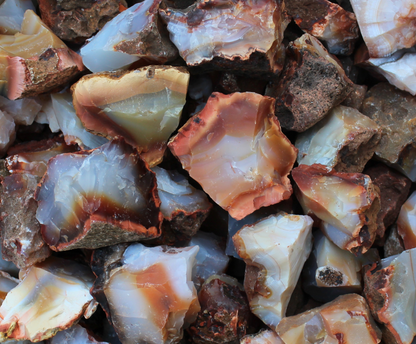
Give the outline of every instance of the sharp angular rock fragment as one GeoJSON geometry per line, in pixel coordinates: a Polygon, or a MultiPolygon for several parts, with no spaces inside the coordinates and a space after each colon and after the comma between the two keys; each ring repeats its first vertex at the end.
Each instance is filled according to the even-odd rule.
{"type": "Polygon", "coordinates": [[[103,28],[82,47],[80,53],[83,59],[85,66],[93,72],[112,71],[127,67],[133,63],[142,64],[162,64],[175,59],[178,55],[178,51],[169,39],[168,34],[159,17],[158,11],[161,0],[146,0],[129,8],[118,15],[104,26],[103,28]]]}
{"type": "Polygon", "coordinates": [[[383,338],[386,344],[411,344],[416,333],[416,323],[414,317],[414,310],[416,302],[415,287],[415,275],[414,266],[416,262],[416,250],[413,249],[402,252],[401,254],[383,259],[378,265],[374,264],[366,270],[364,277],[365,286],[364,291],[372,313],[376,320],[384,325],[383,332],[383,338]]]}
{"type": "Polygon", "coordinates": [[[9,155],[6,159],[6,166],[10,174],[22,173],[26,173],[42,178],[47,170],[47,164],[50,158],[63,153],[74,152],[77,150],[75,146],[70,146],[66,145],[62,136],[60,136],[53,139],[47,139],[39,141],[33,141],[17,145],[10,149],[9,148],[8,155],[9,155]]]}
{"type": "Polygon", "coordinates": [[[120,135],[131,145],[137,148],[145,160],[151,167],[161,162],[166,148],[166,142],[178,125],[185,101],[189,80],[189,74],[184,67],[157,66],[150,66],[131,71],[108,73],[99,73],[85,76],[72,86],[73,96],[73,102],[76,112],[86,129],[110,139],[120,135]]]}
{"type": "Polygon", "coordinates": [[[298,135],[295,146],[299,150],[297,159],[298,163],[307,165],[320,164],[340,172],[362,172],[366,163],[370,160],[373,155],[381,136],[381,130],[375,122],[355,109],[343,106],[338,106],[330,111],[326,117],[311,128],[304,132],[298,135]]]}
{"type": "Polygon", "coordinates": [[[416,248],[416,192],[413,192],[411,195],[402,206],[397,220],[397,229],[398,233],[402,239],[404,244],[405,249],[409,249],[416,248]]]}
{"type": "Polygon", "coordinates": [[[96,250],[93,256],[93,269],[98,278],[93,287],[93,293],[105,310],[123,344],[135,344],[139,343],[160,344],[177,343],[182,337],[183,329],[195,320],[200,309],[196,292],[192,282],[192,269],[195,263],[195,257],[198,251],[198,247],[172,248],[161,246],[149,248],[137,243],[127,247],[122,245],[96,250]]]}
{"type": "Polygon", "coordinates": [[[263,330],[258,333],[254,335],[248,335],[242,338],[242,339],[240,343],[243,344],[285,344],[275,332],[271,330],[263,330]]]}
{"type": "Polygon", "coordinates": [[[351,0],[351,4],[353,8],[364,40],[368,48],[371,57],[382,57],[390,55],[399,50],[405,48],[409,48],[416,44],[416,26],[415,22],[416,16],[416,6],[414,0],[376,0],[372,1],[360,0],[351,0]]]}
{"type": "Polygon", "coordinates": [[[380,209],[380,203],[378,189],[373,183],[369,176],[359,173],[346,173],[331,171],[320,165],[301,165],[292,171],[292,176],[297,185],[297,197],[305,213],[315,215],[321,222],[321,229],[327,237],[339,247],[355,254],[364,253],[371,247],[376,237],[377,227],[377,215],[380,209]]]}
{"type": "Polygon", "coordinates": [[[280,0],[273,1],[269,0],[230,0],[220,1],[198,0],[195,4],[183,10],[171,8],[161,9],[161,15],[166,22],[171,39],[178,49],[181,56],[186,62],[188,66],[195,67],[202,71],[213,70],[222,70],[257,77],[271,77],[279,73],[283,68],[284,59],[283,34],[288,22],[284,12],[284,3],[280,0]]]}
{"type": "Polygon", "coordinates": [[[69,1],[65,0],[39,0],[39,8],[42,19],[49,28],[62,40],[80,44],[97,32],[110,20],[127,7],[126,0],[106,0],[102,1],[90,0],[86,1],[82,0],[69,1]]]}
{"type": "Polygon", "coordinates": [[[3,0],[0,5],[0,34],[12,35],[20,31],[21,26],[23,21],[25,11],[29,9],[35,11],[35,8],[31,0],[3,0]]]}
{"type": "Polygon", "coordinates": [[[353,51],[357,40],[359,36],[359,31],[357,21],[354,14],[345,10],[340,6],[327,0],[291,0],[286,2],[286,7],[289,14],[300,28],[306,33],[310,34],[326,43],[329,52],[333,54],[350,55],[353,51]]]}
{"type": "Polygon", "coordinates": [[[7,151],[7,150],[14,141],[16,136],[16,128],[14,120],[10,115],[5,112],[0,111],[0,156],[3,156],[7,151]]]}
{"type": "Polygon", "coordinates": [[[323,118],[328,113],[330,109],[340,104],[353,91],[353,83],[349,80],[340,64],[335,60],[331,56],[317,39],[307,33],[290,43],[287,49],[287,56],[284,70],[281,78],[270,86],[266,93],[276,98],[276,114],[282,127],[288,130],[302,132],[308,129],[323,118]]]}
{"type": "Polygon", "coordinates": [[[380,343],[381,337],[381,332],[377,327],[372,317],[367,304],[364,298],[356,294],[349,294],[347,295],[338,297],[334,301],[295,316],[284,318],[276,328],[277,333],[283,341],[284,344],[308,344],[312,343],[355,344],[375,344],[380,343]]]}
{"type": "Polygon", "coordinates": [[[2,254],[3,258],[12,262],[20,268],[24,268],[44,260],[51,255],[51,251],[43,239],[41,233],[41,227],[36,217],[36,213],[38,206],[34,198],[35,191],[40,178],[35,175],[21,173],[3,177],[2,182],[2,187],[0,211],[1,240],[2,254]]]}
{"type": "Polygon", "coordinates": [[[14,35],[0,35],[0,92],[12,100],[33,96],[50,91],[55,88],[63,85],[80,72],[83,68],[81,57],[71,50],[57,37],[49,29],[32,10],[26,10],[20,32],[14,35]]]}
{"type": "Polygon", "coordinates": [[[0,306],[4,301],[9,291],[13,289],[19,284],[19,280],[10,276],[7,272],[0,271],[0,306]]]}
{"type": "Polygon", "coordinates": [[[13,117],[15,124],[20,125],[31,125],[39,112],[41,110],[42,106],[38,100],[29,98],[17,100],[12,101],[4,97],[0,96],[0,110],[7,113],[13,117]]]}
{"type": "Polygon", "coordinates": [[[53,108],[51,96],[49,95],[42,95],[37,98],[41,101],[42,107],[40,111],[37,115],[34,121],[37,123],[42,124],[47,124],[52,133],[56,133],[60,131],[60,127],[53,108]]]}
{"type": "Polygon", "coordinates": [[[198,246],[199,250],[196,259],[196,270],[193,277],[193,281],[198,291],[201,286],[210,276],[225,273],[229,262],[229,257],[224,252],[224,246],[221,238],[212,233],[203,232],[199,231],[189,242],[189,246],[198,246]]]}
{"type": "Polygon", "coordinates": [[[247,298],[243,288],[236,279],[226,275],[213,275],[204,284],[198,294],[198,297],[201,309],[194,323],[187,330],[191,337],[193,342],[197,344],[220,343],[224,344],[239,343],[239,341],[246,333],[249,324],[250,316],[250,310],[247,298]]]}
{"type": "Polygon", "coordinates": [[[285,315],[291,295],[294,290],[304,264],[312,248],[312,236],[311,232],[313,221],[309,216],[291,215],[280,213],[260,221],[253,225],[246,226],[234,235],[233,240],[239,255],[247,264],[244,285],[250,304],[251,311],[267,325],[274,328],[285,315]]]}
{"type": "Polygon", "coordinates": [[[50,338],[59,331],[67,329],[83,316],[89,317],[97,306],[89,291],[95,278],[89,268],[75,262],[59,258],[52,258],[32,266],[27,270],[21,283],[9,292],[0,308],[0,335],[3,341],[9,339],[39,341],[50,338]]]}
{"type": "Polygon", "coordinates": [[[57,251],[84,248],[92,249],[122,242],[134,241],[157,238],[160,234],[160,227],[162,216],[159,210],[160,201],[157,195],[155,175],[147,167],[135,150],[120,139],[116,139],[94,150],[62,154],[51,159],[48,164],[48,170],[44,177],[36,195],[38,202],[37,218],[42,225],[42,234],[45,240],[52,249],[57,251]]]}
{"type": "Polygon", "coordinates": [[[202,223],[206,218],[212,206],[204,192],[196,189],[190,185],[186,178],[176,171],[169,171],[155,166],[152,170],[156,175],[158,190],[158,194],[161,202],[160,209],[164,218],[162,226],[162,234],[160,238],[156,239],[160,244],[173,245],[177,246],[186,245],[192,237],[196,234],[202,223]]]}
{"type": "Polygon", "coordinates": [[[413,181],[416,181],[416,144],[414,139],[416,135],[416,126],[413,124],[416,120],[416,97],[412,96],[406,92],[401,91],[387,83],[380,83],[372,87],[368,92],[362,106],[362,113],[372,119],[381,127],[382,133],[381,139],[375,151],[375,155],[379,158],[404,174],[413,181]]]}
{"type": "Polygon", "coordinates": [[[297,150],[281,131],[279,123],[274,114],[274,99],[247,92],[228,95],[213,93],[203,110],[188,121],[170,141],[169,146],[172,152],[181,162],[183,167],[189,172],[191,177],[200,183],[205,192],[218,204],[230,213],[232,217],[239,220],[261,207],[277,203],[290,197],[293,189],[287,176],[295,162],[297,150]]]}
{"type": "Polygon", "coordinates": [[[384,236],[385,230],[395,222],[402,206],[406,200],[410,190],[411,184],[412,184],[410,180],[401,174],[381,163],[380,163],[368,168],[363,172],[368,175],[369,175],[373,182],[380,190],[379,194],[380,196],[380,202],[381,208],[377,216],[377,238],[383,238],[384,236]]]}
{"type": "Polygon", "coordinates": [[[109,343],[96,340],[85,328],[77,324],[66,330],[58,332],[57,334],[46,342],[46,344],[109,344],[109,343]]]}

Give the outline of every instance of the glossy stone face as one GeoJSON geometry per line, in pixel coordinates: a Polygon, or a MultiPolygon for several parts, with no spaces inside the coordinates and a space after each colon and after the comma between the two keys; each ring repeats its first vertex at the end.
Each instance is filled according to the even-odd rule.
{"type": "Polygon", "coordinates": [[[368,268],[364,278],[365,288],[364,292],[372,312],[375,316],[376,320],[385,325],[387,333],[384,336],[392,343],[396,343],[411,344],[416,333],[416,325],[414,309],[416,301],[416,294],[415,289],[416,281],[414,267],[416,260],[416,249],[410,249],[398,255],[383,259],[379,265],[374,265],[368,268]]]}
{"type": "Polygon", "coordinates": [[[247,264],[245,279],[245,289],[249,300],[251,311],[270,327],[276,326],[285,315],[287,306],[304,264],[312,248],[312,237],[311,233],[313,221],[309,216],[291,215],[280,213],[274,216],[270,216],[252,225],[245,226],[232,237],[239,255],[247,264]]]}
{"type": "Polygon", "coordinates": [[[273,113],[274,102],[271,98],[248,92],[228,95],[213,93],[204,109],[197,115],[193,117],[180,129],[178,134],[170,141],[169,146],[173,154],[179,158],[183,166],[211,197],[215,202],[228,211],[230,215],[236,219],[240,219],[261,207],[277,203],[290,197],[292,190],[289,180],[287,176],[295,162],[297,150],[280,130],[279,124],[273,113]]]}
{"type": "Polygon", "coordinates": [[[416,128],[413,124],[416,118],[416,98],[408,93],[399,90],[393,86],[387,83],[379,83],[369,90],[363,103],[362,109],[362,113],[375,121],[381,128],[382,132],[382,136],[375,153],[379,158],[390,164],[415,182],[416,178],[416,166],[415,162],[416,154],[416,145],[413,140],[416,134],[416,128]]]}
{"type": "Polygon", "coordinates": [[[398,233],[403,240],[404,245],[405,249],[409,249],[416,248],[416,192],[413,192],[403,205],[401,208],[397,222],[397,229],[398,233]]]}
{"type": "Polygon", "coordinates": [[[339,297],[332,302],[300,314],[295,316],[284,318],[276,328],[277,333],[283,341],[284,344],[291,344],[330,343],[336,344],[340,343],[347,344],[375,344],[380,343],[381,333],[371,316],[370,311],[364,298],[356,294],[351,294],[339,297]]]}
{"type": "Polygon", "coordinates": [[[380,206],[378,191],[368,176],[360,173],[345,173],[330,171],[320,164],[311,166],[301,165],[292,171],[292,175],[298,187],[296,195],[305,213],[314,214],[321,222],[321,229],[329,239],[342,249],[346,249],[354,253],[365,253],[371,246],[375,240],[377,227],[376,219],[380,206]]]}
{"type": "Polygon", "coordinates": [[[109,139],[119,136],[123,136],[127,143],[138,149],[146,162],[153,166],[161,162],[166,146],[166,142],[178,125],[185,101],[189,79],[189,73],[183,67],[157,66],[148,66],[133,71],[109,73],[98,73],[85,76],[72,86],[73,102],[77,114],[86,129],[109,139]]]}
{"type": "Polygon", "coordinates": [[[133,244],[126,249],[122,258],[122,265],[111,271],[111,275],[105,284],[103,290],[108,303],[112,322],[123,344],[134,344],[141,342],[156,344],[163,343],[167,344],[179,341],[182,336],[182,328],[193,322],[200,308],[197,297],[196,291],[191,280],[193,267],[198,249],[197,247],[177,248],[168,248],[160,246],[149,249],[141,244],[133,244]]]}
{"type": "Polygon", "coordinates": [[[37,214],[37,218],[42,225],[42,234],[46,242],[55,250],[65,250],[77,248],[95,248],[123,242],[154,238],[160,236],[160,223],[162,216],[159,210],[160,202],[156,194],[155,176],[145,165],[135,150],[120,139],[110,142],[94,150],[63,154],[51,159],[48,165],[48,170],[36,195],[39,204],[37,214]]]}
{"type": "Polygon", "coordinates": [[[411,48],[416,42],[416,26],[415,22],[416,14],[416,7],[413,0],[403,0],[399,1],[391,0],[377,0],[373,1],[359,0],[351,0],[351,4],[357,17],[358,23],[364,40],[369,50],[371,57],[382,57],[390,55],[396,51],[405,48],[411,48]]]}
{"type": "Polygon", "coordinates": [[[188,66],[197,66],[207,63],[215,69],[226,70],[234,70],[240,73],[250,74],[257,77],[261,75],[272,75],[281,71],[283,65],[284,49],[281,44],[287,23],[286,19],[283,14],[284,5],[282,1],[258,0],[238,0],[212,1],[200,0],[185,10],[170,8],[161,10],[161,15],[166,22],[171,39],[178,49],[181,56],[186,62],[188,66]]]}
{"type": "Polygon", "coordinates": [[[366,163],[373,155],[381,136],[381,131],[376,123],[353,108],[341,106],[332,109],[326,117],[311,128],[304,132],[298,135],[295,146],[299,149],[297,162],[300,164],[310,165],[317,164],[321,164],[340,172],[362,172],[366,163]]]}
{"type": "Polygon", "coordinates": [[[89,291],[94,280],[94,276],[88,267],[79,264],[72,261],[54,257],[30,267],[26,272],[21,283],[9,292],[0,308],[0,335],[3,340],[8,338],[22,340],[40,341],[51,337],[59,331],[70,327],[83,315],[87,317],[91,315],[96,306],[89,291]]]}
{"type": "Polygon", "coordinates": [[[0,5],[0,33],[1,35],[5,34],[10,35],[14,34],[20,31],[21,26],[23,19],[25,11],[29,9],[35,11],[35,8],[31,0],[4,0],[0,5]]]}

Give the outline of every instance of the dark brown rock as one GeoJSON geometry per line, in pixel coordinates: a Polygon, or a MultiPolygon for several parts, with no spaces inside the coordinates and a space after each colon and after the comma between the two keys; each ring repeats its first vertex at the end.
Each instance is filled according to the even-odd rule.
{"type": "Polygon", "coordinates": [[[354,84],[353,86],[353,90],[341,104],[342,105],[354,108],[360,111],[363,102],[368,88],[366,85],[360,85],[354,84]]]}
{"type": "Polygon", "coordinates": [[[268,88],[266,94],[276,98],[276,114],[283,128],[299,132],[307,130],[324,117],[330,109],[340,104],[353,89],[353,85],[346,75],[340,64],[331,57],[319,41],[308,33],[293,42],[287,48],[287,56],[282,78],[276,83],[268,88]]]}
{"type": "Polygon", "coordinates": [[[2,178],[1,211],[0,225],[2,230],[2,255],[4,259],[11,261],[20,268],[24,268],[46,259],[52,253],[42,238],[41,233],[41,227],[35,216],[38,207],[37,203],[34,199],[34,193],[40,178],[29,174],[18,174],[9,176],[2,178]]]}
{"type": "Polygon", "coordinates": [[[42,19],[52,30],[58,37],[66,41],[77,43],[82,43],[98,31],[110,20],[127,7],[127,4],[125,0],[59,0],[39,0],[39,7],[42,19]]]}
{"type": "Polygon", "coordinates": [[[412,183],[408,178],[388,167],[384,164],[379,163],[365,170],[364,173],[370,176],[374,184],[380,188],[380,202],[381,208],[377,217],[377,238],[383,238],[386,229],[394,223],[398,216],[402,205],[403,205],[407,198],[412,183]]]}
{"type": "Polygon", "coordinates": [[[405,249],[403,241],[399,234],[397,230],[397,226],[395,224],[391,229],[389,234],[384,244],[384,256],[387,257],[396,255],[402,253],[405,249]]]}

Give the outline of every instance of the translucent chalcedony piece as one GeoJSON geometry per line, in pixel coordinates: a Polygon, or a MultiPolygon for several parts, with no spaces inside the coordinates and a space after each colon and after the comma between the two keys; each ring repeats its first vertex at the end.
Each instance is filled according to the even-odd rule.
{"type": "Polygon", "coordinates": [[[35,8],[31,0],[4,0],[0,5],[0,34],[4,34],[11,35],[16,33],[20,31],[25,11],[29,9],[35,11],[35,8]]]}
{"type": "Polygon", "coordinates": [[[416,192],[413,192],[401,208],[397,222],[397,230],[403,241],[405,249],[411,249],[416,248],[416,192]]]}

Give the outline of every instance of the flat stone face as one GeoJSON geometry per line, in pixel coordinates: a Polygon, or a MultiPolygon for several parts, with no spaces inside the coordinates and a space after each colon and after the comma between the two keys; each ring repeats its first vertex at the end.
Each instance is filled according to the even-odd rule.
{"type": "Polygon", "coordinates": [[[416,98],[408,93],[400,90],[387,83],[379,83],[370,89],[367,93],[362,106],[362,113],[375,121],[381,128],[382,132],[382,136],[375,153],[379,158],[385,161],[403,173],[413,181],[416,181],[416,166],[415,162],[416,154],[416,145],[414,141],[416,134],[416,98]]]}
{"type": "Polygon", "coordinates": [[[302,132],[308,129],[327,115],[330,109],[340,104],[349,94],[353,88],[353,84],[348,78],[340,65],[328,53],[319,41],[308,33],[288,45],[285,67],[280,80],[267,89],[266,95],[276,97],[276,114],[282,127],[288,130],[302,132]]]}

